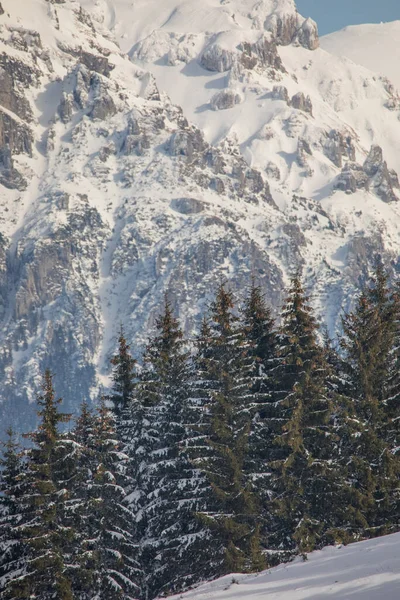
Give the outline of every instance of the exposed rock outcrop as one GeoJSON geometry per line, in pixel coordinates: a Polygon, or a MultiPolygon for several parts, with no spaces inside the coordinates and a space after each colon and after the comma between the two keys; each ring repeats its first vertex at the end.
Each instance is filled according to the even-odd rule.
{"type": "Polygon", "coordinates": [[[384,160],[382,148],[377,145],[373,145],[363,165],[362,166],[354,162],[349,162],[345,164],[339,176],[334,185],[335,189],[341,190],[350,193],[355,193],[358,189],[362,189],[374,191],[384,202],[388,202],[399,201],[393,189],[399,189],[399,181],[396,171],[388,169],[387,164],[384,160]]]}
{"type": "Polygon", "coordinates": [[[305,168],[308,167],[308,158],[312,155],[312,151],[309,142],[303,138],[299,138],[297,150],[297,161],[300,166],[305,168]]]}
{"type": "Polygon", "coordinates": [[[314,50],[319,47],[319,43],[318,28],[316,22],[310,18],[306,18],[300,26],[295,33],[292,41],[297,43],[306,48],[310,50],[314,50]]]}
{"type": "Polygon", "coordinates": [[[113,99],[108,92],[106,84],[101,79],[99,75],[93,75],[91,82],[91,88],[93,95],[92,107],[89,114],[91,118],[95,119],[104,120],[116,114],[117,110],[113,99]]]}
{"type": "Polygon", "coordinates": [[[310,96],[305,96],[303,92],[299,92],[293,96],[290,103],[293,108],[300,110],[309,114],[312,116],[313,112],[312,111],[312,102],[310,96]]]}
{"type": "Polygon", "coordinates": [[[216,111],[229,109],[242,102],[242,97],[239,93],[234,90],[226,89],[216,93],[212,98],[210,102],[211,108],[216,111]]]}
{"type": "Polygon", "coordinates": [[[174,156],[185,156],[190,163],[193,160],[196,154],[198,155],[204,152],[206,148],[203,137],[198,129],[193,128],[185,131],[178,131],[172,135],[169,145],[170,152],[174,156]]]}
{"type": "Polygon", "coordinates": [[[398,186],[398,179],[397,174],[389,170],[386,162],[383,158],[383,152],[381,147],[377,145],[372,145],[368,156],[363,166],[364,171],[370,179],[370,187],[374,188],[378,196],[385,202],[398,201],[398,198],[394,192],[393,188],[398,186]]]}
{"type": "Polygon", "coordinates": [[[288,45],[292,43],[296,43],[310,50],[314,50],[319,47],[318,26],[312,19],[303,19],[296,11],[285,13],[276,12],[268,16],[264,24],[265,29],[271,32],[278,44],[284,45],[288,45]]]}
{"type": "Polygon", "coordinates": [[[194,198],[177,198],[171,201],[171,208],[180,213],[186,215],[198,214],[204,211],[205,206],[204,202],[202,202],[194,198]]]}
{"type": "Polygon", "coordinates": [[[339,168],[342,168],[343,164],[343,156],[353,162],[355,162],[355,146],[352,138],[348,133],[335,130],[331,130],[322,142],[324,154],[339,168]]]}
{"type": "Polygon", "coordinates": [[[251,70],[258,66],[261,69],[272,68],[278,71],[286,72],[281,59],[279,55],[275,41],[270,38],[268,34],[264,34],[254,43],[244,42],[239,47],[241,54],[239,59],[242,66],[247,69],[251,70]]]}
{"type": "Polygon", "coordinates": [[[341,173],[334,184],[335,189],[344,191],[347,193],[355,193],[359,189],[369,190],[369,179],[362,166],[354,162],[349,162],[344,165],[341,173]]]}
{"type": "Polygon", "coordinates": [[[23,176],[15,169],[10,148],[8,145],[6,145],[0,148],[0,184],[9,189],[15,189],[22,191],[26,189],[27,183],[23,176]]]}
{"type": "Polygon", "coordinates": [[[37,85],[39,76],[37,70],[18,60],[3,53],[0,56],[0,105],[8,110],[13,112],[26,122],[32,121],[32,111],[28,101],[23,93],[23,89],[32,85],[37,85]]]}
{"type": "Polygon", "coordinates": [[[71,94],[66,94],[65,91],[62,95],[60,103],[58,109],[58,113],[60,118],[63,123],[66,123],[70,121],[72,116],[73,110],[73,98],[71,94]]]}
{"type": "Polygon", "coordinates": [[[229,70],[232,68],[234,61],[234,53],[230,50],[223,48],[218,43],[214,43],[205,49],[200,58],[200,63],[203,68],[209,71],[224,72],[229,70]]]}
{"type": "Polygon", "coordinates": [[[288,91],[286,87],[281,85],[277,85],[279,86],[274,86],[272,92],[272,98],[277,100],[281,100],[289,104],[289,96],[288,91]]]}

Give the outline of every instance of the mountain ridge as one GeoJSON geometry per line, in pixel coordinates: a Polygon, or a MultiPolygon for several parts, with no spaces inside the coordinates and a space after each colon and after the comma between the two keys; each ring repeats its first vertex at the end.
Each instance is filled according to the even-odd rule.
{"type": "Polygon", "coordinates": [[[317,34],[313,22],[297,15],[294,3],[288,0],[284,13],[274,13],[275,2],[209,2],[214,32],[193,32],[192,22],[201,30],[194,2],[168,1],[157,17],[163,27],[146,32],[153,4],[123,0],[56,3],[36,0],[27,7],[23,1],[3,1],[4,14],[0,18],[1,79],[5,92],[0,98],[0,138],[2,198],[0,253],[2,417],[24,430],[32,421],[32,404],[44,367],[53,369],[58,393],[64,397],[67,409],[74,410],[84,396],[96,399],[100,389],[108,385],[109,361],[121,320],[130,339],[141,349],[153,324],[163,296],[167,291],[186,332],[193,335],[202,312],[220,278],[227,278],[235,292],[241,293],[255,273],[275,309],[279,306],[288,276],[301,267],[319,315],[334,333],[343,307],[350,307],[355,288],[365,281],[376,254],[380,254],[393,274],[398,270],[400,230],[397,174],[400,169],[400,100],[393,85],[368,70],[317,48],[317,34]],[[122,37],[129,31],[131,10],[137,24],[131,39],[122,37]]]}
{"type": "Polygon", "coordinates": [[[397,67],[399,56],[399,51],[397,42],[400,29],[400,20],[386,23],[349,26],[339,31],[321,37],[321,47],[332,54],[345,57],[360,65],[385,76],[398,88],[400,87],[400,79],[397,67]]]}

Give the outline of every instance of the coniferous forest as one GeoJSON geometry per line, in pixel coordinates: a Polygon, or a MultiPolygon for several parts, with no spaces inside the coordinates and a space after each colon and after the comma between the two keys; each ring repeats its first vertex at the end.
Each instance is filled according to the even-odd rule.
{"type": "Polygon", "coordinates": [[[121,328],[116,355],[112,359],[113,389],[93,407],[84,398],[77,419],[65,413],[54,389],[51,373],[46,371],[38,400],[38,425],[22,448],[16,433],[9,429],[3,452],[0,503],[0,597],[6,599],[149,600],[186,589],[199,582],[233,572],[257,571],[329,544],[346,543],[399,530],[400,484],[400,288],[391,284],[383,267],[378,264],[368,285],[360,292],[353,311],[343,315],[341,335],[334,342],[319,328],[299,275],[293,278],[277,322],[273,317],[262,289],[253,281],[246,297],[236,302],[226,283],[219,286],[195,340],[186,340],[167,297],[143,357],[134,355],[121,328]]]}

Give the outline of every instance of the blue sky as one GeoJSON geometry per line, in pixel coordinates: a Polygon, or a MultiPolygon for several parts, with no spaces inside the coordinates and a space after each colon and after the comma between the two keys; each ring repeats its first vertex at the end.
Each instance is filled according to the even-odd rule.
{"type": "Polygon", "coordinates": [[[296,4],[299,12],[306,17],[312,17],[318,24],[321,35],[341,29],[347,25],[366,23],[378,23],[382,21],[387,21],[400,20],[400,0],[296,0],[296,4]]]}

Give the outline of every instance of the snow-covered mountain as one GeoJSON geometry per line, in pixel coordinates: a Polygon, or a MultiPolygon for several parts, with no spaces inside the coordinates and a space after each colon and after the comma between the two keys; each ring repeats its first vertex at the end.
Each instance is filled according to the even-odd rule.
{"type": "Polygon", "coordinates": [[[256,576],[230,575],[204,585],[188,593],[174,597],[171,599],[192,600],[320,600],[324,598],[334,600],[397,600],[400,593],[400,570],[398,560],[400,548],[400,533],[342,547],[329,547],[308,555],[308,560],[304,562],[300,557],[293,562],[263,572],[256,576]]]}
{"type": "Polygon", "coordinates": [[[24,429],[31,417],[27,405],[33,399],[44,367],[53,369],[58,392],[72,409],[86,396],[96,397],[101,384],[107,385],[108,361],[121,321],[129,337],[142,345],[167,290],[187,332],[191,335],[221,276],[232,281],[233,290],[243,291],[253,272],[277,307],[289,275],[301,265],[320,317],[334,330],[342,307],[349,304],[355,287],[364,279],[376,252],[396,271],[400,247],[399,189],[400,153],[400,96],[388,79],[320,48],[315,22],[300,16],[292,0],[106,0],[1,0],[0,33],[0,238],[1,398],[4,420],[24,429]]]}
{"type": "Polygon", "coordinates": [[[337,32],[321,37],[321,47],[328,52],[340,56],[346,57],[354,62],[389,78],[396,87],[400,88],[400,72],[398,67],[400,59],[399,39],[400,35],[400,21],[386,23],[358,25],[347,27],[337,32]]]}

